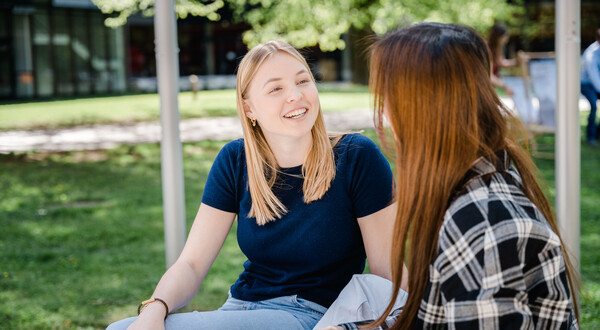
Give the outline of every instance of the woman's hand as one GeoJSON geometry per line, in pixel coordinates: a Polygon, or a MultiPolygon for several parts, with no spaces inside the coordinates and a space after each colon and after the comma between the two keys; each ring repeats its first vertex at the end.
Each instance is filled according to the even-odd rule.
{"type": "Polygon", "coordinates": [[[147,329],[164,330],[165,328],[164,323],[166,310],[162,304],[158,303],[151,303],[146,306],[142,311],[136,320],[127,328],[128,330],[147,329]]]}

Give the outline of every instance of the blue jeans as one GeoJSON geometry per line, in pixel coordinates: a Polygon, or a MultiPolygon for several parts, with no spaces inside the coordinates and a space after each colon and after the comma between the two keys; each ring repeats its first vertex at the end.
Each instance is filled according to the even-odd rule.
{"type": "Polygon", "coordinates": [[[586,133],[587,141],[594,141],[600,138],[600,127],[596,123],[596,115],[597,107],[596,103],[599,97],[599,95],[591,84],[585,84],[581,83],[581,93],[586,97],[590,104],[591,108],[588,120],[586,133]]]}
{"type": "MultiPolygon", "coordinates": [[[[169,315],[165,322],[165,329],[241,329],[271,329],[275,330],[286,329],[311,330],[317,323],[328,309],[318,304],[292,295],[254,302],[240,300],[230,296],[223,306],[216,311],[179,313],[169,315]]],[[[132,317],[110,324],[106,330],[126,329],[137,317],[132,317]]]]}

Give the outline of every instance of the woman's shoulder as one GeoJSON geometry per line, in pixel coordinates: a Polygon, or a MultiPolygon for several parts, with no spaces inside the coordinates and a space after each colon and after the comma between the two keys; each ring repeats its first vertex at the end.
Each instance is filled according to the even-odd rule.
{"type": "Polygon", "coordinates": [[[378,145],[369,138],[359,133],[349,133],[343,135],[339,140],[339,142],[335,145],[334,149],[347,151],[354,152],[359,152],[367,150],[379,150],[378,145]]]}
{"type": "Polygon", "coordinates": [[[244,146],[244,141],[241,137],[240,139],[234,140],[227,143],[223,146],[219,152],[215,161],[220,162],[218,161],[233,162],[245,161],[244,146]]]}
{"type": "Polygon", "coordinates": [[[245,139],[241,138],[226,143],[221,149],[220,153],[231,154],[242,154],[244,151],[244,140],[245,139]]]}
{"type": "Polygon", "coordinates": [[[233,140],[229,142],[228,142],[223,146],[222,150],[226,150],[239,151],[239,150],[243,151],[244,147],[244,139],[242,138],[238,138],[240,139],[233,140]]]}
{"type": "Polygon", "coordinates": [[[553,240],[555,235],[543,215],[532,201],[525,195],[521,189],[519,180],[515,178],[512,167],[509,171],[492,173],[476,177],[465,184],[461,192],[449,206],[445,213],[440,234],[444,231],[476,236],[488,231],[501,231],[504,238],[511,237],[518,239],[533,233],[553,240]]]}
{"type": "Polygon", "coordinates": [[[367,178],[374,181],[380,179],[386,182],[393,177],[389,163],[375,142],[365,136],[358,133],[345,134],[334,150],[336,161],[336,165],[340,173],[349,173],[351,178],[367,178]]]}

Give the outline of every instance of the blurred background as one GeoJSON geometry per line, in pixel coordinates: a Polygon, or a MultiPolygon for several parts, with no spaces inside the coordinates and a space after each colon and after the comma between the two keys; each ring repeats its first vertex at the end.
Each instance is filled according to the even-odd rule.
{"type": "MultiPolygon", "coordinates": [[[[179,60],[182,90],[190,90],[189,75],[198,75],[197,89],[233,88],[236,65],[249,46],[273,38],[286,40],[305,50],[317,78],[324,82],[341,82],[366,83],[367,75],[364,54],[370,36],[401,26],[424,20],[459,23],[474,27],[484,35],[495,22],[501,22],[509,28],[510,38],[505,50],[507,58],[515,58],[517,50],[535,52],[554,51],[555,17],[555,1],[531,0],[453,1],[449,0],[407,1],[315,0],[295,1],[238,0],[192,1],[177,1],[179,60]]],[[[105,0],[1,0],[0,5],[0,101],[98,95],[156,91],[156,71],[152,1],[144,0],[125,1],[105,0]]],[[[594,31],[600,24],[600,0],[581,0],[581,49],[594,42],[594,31]]]]}

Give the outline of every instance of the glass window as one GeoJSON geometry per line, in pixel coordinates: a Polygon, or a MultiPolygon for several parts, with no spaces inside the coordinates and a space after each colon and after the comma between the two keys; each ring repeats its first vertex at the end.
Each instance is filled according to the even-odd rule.
{"type": "Polygon", "coordinates": [[[27,15],[13,15],[14,35],[15,72],[16,76],[16,93],[17,97],[33,97],[34,89],[33,69],[31,43],[30,22],[30,17],[27,15]]]}
{"type": "Polygon", "coordinates": [[[206,54],[207,52],[204,44],[206,39],[205,36],[204,25],[192,22],[188,24],[184,21],[180,19],[181,23],[178,27],[178,43],[180,51],[179,54],[179,59],[180,73],[183,77],[191,74],[202,75],[207,74],[206,65],[206,54]]]}
{"type": "Polygon", "coordinates": [[[12,91],[10,78],[10,74],[11,70],[10,61],[6,58],[0,57],[0,98],[10,97],[12,91]]]}
{"type": "Polygon", "coordinates": [[[119,27],[120,28],[107,28],[108,38],[109,62],[110,81],[111,91],[116,92],[124,92],[126,88],[125,77],[125,57],[124,52],[123,29],[119,27]]]}
{"type": "Polygon", "coordinates": [[[156,66],[154,50],[154,31],[153,26],[137,26],[133,25],[129,27],[128,64],[129,74],[133,77],[152,77],[156,76],[156,66]]]}
{"type": "Polygon", "coordinates": [[[0,39],[2,39],[10,37],[9,34],[9,27],[7,23],[8,22],[10,21],[10,11],[8,10],[1,10],[0,8],[0,19],[1,17],[0,24],[0,39]]]}
{"type": "Polygon", "coordinates": [[[212,28],[214,55],[216,74],[233,75],[241,58],[245,52],[245,48],[241,37],[243,30],[243,26],[239,25],[229,25],[215,24],[212,28]]]}
{"type": "Polygon", "coordinates": [[[99,14],[92,13],[90,21],[91,35],[91,63],[93,75],[93,82],[95,93],[106,93],[108,90],[109,74],[107,62],[106,35],[106,29],[104,25],[104,18],[99,14]]]}
{"type": "Polygon", "coordinates": [[[72,18],[73,22],[72,49],[75,79],[77,86],[77,90],[79,94],[87,94],[91,93],[92,74],[91,69],[91,55],[89,39],[89,23],[87,17],[87,12],[74,12],[72,18]]]}
{"type": "Polygon", "coordinates": [[[34,73],[38,96],[50,96],[53,94],[54,74],[51,62],[51,52],[49,30],[49,19],[47,10],[37,8],[33,16],[33,45],[34,65],[35,71],[34,73]]]}
{"type": "Polygon", "coordinates": [[[12,92],[12,83],[11,78],[13,70],[11,69],[12,64],[11,43],[9,33],[10,11],[6,10],[0,10],[0,98],[5,98],[11,96],[12,92]]]}
{"type": "Polygon", "coordinates": [[[62,9],[55,9],[52,14],[53,32],[54,59],[56,79],[57,84],[56,89],[58,95],[72,95],[74,91],[73,79],[71,65],[72,61],[71,56],[71,40],[69,32],[69,18],[67,12],[62,9]]]}

